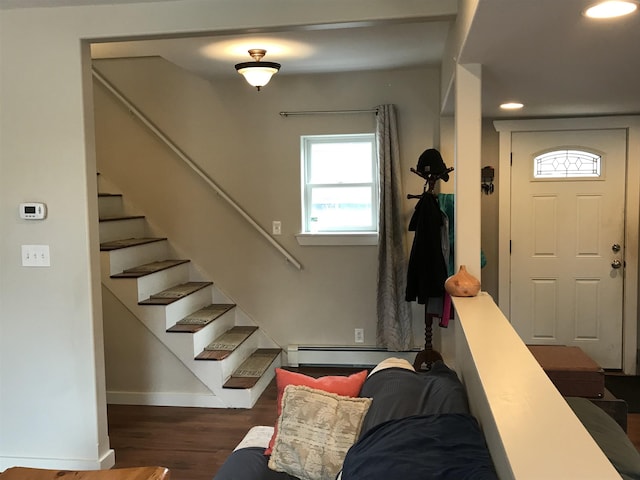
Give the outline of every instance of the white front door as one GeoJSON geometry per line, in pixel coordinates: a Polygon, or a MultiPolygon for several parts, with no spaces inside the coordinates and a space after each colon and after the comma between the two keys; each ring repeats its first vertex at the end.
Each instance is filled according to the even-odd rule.
{"type": "Polygon", "coordinates": [[[603,368],[622,369],[622,344],[624,269],[624,214],[626,150],[627,134],[625,129],[593,130],[522,132],[512,132],[511,209],[511,299],[510,321],[526,344],[578,345],[603,368]],[[557,152],[545,159],[541,154],[557,152]]]}

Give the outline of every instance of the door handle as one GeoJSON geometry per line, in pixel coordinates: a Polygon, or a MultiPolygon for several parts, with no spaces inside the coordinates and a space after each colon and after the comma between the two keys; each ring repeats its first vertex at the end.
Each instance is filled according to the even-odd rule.
{"type": "Polygon", "coordinates": [[[612,268],[616,269],[620,269],[622,267],[622,263],[620,260],[616,259],[617,260],[613,260],[611,264],[612,268]]]}

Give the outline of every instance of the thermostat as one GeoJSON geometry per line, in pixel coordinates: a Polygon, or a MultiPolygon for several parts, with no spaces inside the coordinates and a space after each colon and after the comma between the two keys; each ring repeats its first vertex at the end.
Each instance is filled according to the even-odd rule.
{"type": "Polygon", "coordinates": [[[46,205],[43,203],[20,203],[20,218],[24,219],[33,220],[38,220],[45,219],[47,212],[46,205]]]}

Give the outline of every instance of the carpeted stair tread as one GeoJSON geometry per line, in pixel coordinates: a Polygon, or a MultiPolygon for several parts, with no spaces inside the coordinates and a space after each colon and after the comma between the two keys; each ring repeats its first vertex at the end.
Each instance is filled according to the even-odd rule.
{"type": "Polygon", "coordinates": [[[166,240],[166,238],[130,238],[128,239],[122,239],[106,242],[100,244],[100,251],[111,251],[131,247],[162,241],[166,240]]]}
{"type": "Polygon", "coordinates": [[[234,326],[210,343],[201,353],[196,356],[196,360],[222,360],[227,357],[259,328],[255,326],[234,326]]]}
{"type": "Polygon", "coordinates": [[[223,388],[238,389],[245,389],[252,388],[258,381],[273,362],[281,353],[281,349],[258,349],[249,357],[236,369],[230,378],[223,386],[223,388]]]}
{"type": "Polygon", "coordinates": [[[170,259],[168,260],[164,260],[152,262],[127,269],[120,273],[111,275],[111,278],[137,278],[174,267],[175,266],[181,265],[189,262],[189,260],[179,259],[170,259]]]}
{"type": "Polygon", "coordinates": [[[179,321],[173,326],[167,330],[168,332],[189,333],[194,333],[200,330],[236,306],[233,304],[211,304],[185,317],[179,321]]]}
{"type": "Polygon", "coordinates": [[[146,217],[142,215],[115,215],[111,216],[107,216],[101,217],[100,216],[99,221],[102,222],[116,221],[123,220],[142,219],[146,217]]]}
{"type": "Polygon", "coordinates": [[[209,286],[212,285],[212,282],[189,282],[177,285],[176,285],[152,295],[146,300],[139,302],[139,305],[167,305],[209,286]]]}

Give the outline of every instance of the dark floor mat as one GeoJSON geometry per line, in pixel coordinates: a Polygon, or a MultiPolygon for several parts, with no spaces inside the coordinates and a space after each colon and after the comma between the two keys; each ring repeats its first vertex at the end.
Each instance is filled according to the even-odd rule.
{"type": "Polygon", "coordinates": [[[628,405],[628,413],[640,413],[640,376],[607,375],[605,377],[605,387],[616,397],[625,400],[628,405]]]}

